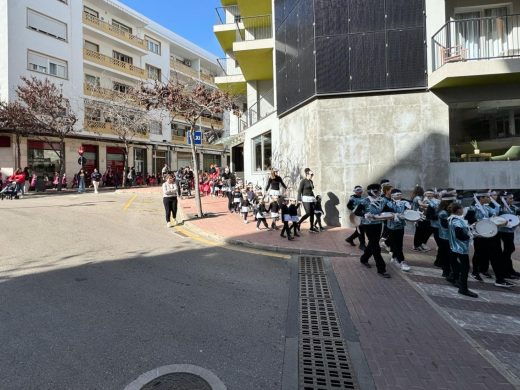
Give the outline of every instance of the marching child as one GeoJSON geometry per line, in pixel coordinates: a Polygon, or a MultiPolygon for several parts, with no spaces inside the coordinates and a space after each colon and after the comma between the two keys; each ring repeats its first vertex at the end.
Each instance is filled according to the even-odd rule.
{"type": "Polygon", "coordinates": [[[298,208],[296,199],[292,198],[290,198],[290,204],[288,208],[289,210],[289,214],[291,218],[292,224],[290,228],[290,230],[292,229],[294,233],[293,232],[293,236],[298,237],[300,236],[297,231],[298,231],[299,223],[298,212],[298,208]]]}
{"type": "Polygon", "coordinates": [[[411,270],[410,266],[406,263],[403,252],[403,245],[404,231],[406,224],[405,219],[397,215],[403,214],[405,210],[410,209],[411,205],[406,201],[402,200],[402,192],[398,189],[391,189],[391,202],[387,203],[387,207],[397,214],[394,219],[387,221],[388,237],[389,238],[390,250],[392,254],[392,262],[400,267],[401,270],[406,272],[411,270]]]}
{"type": "Polygon", "coordinates": [[[242,190],[242,197],[240,203],[240,210],[243,217],[243,221],[245,224],[249,223],[248,218],[247,220],[250,204],[250,203],[248,199],[247,194],[245,190],[242,190]]]}
{"type": "Polygon", "coordinates": [[[273,196],[271,202],[269,206],[269,210],[272,221],[271,225],[271,229],[277,230],[279,229],[276,223],[279,219],[279,216],[280,206],[278,202],[278,196],[273,196]]]}
{"type": "Polygon", "coordinates": [[[314,227],[317,231],[319,225],[319,230],[320,232],[325,230],[322,225],[321,219],[323,214],[322,203],[322,199],[320,195],[318,195],[317,197],[316,195],[316,200],[314,212],[315,216],[315,223],[314,227]]]}
{"type": "Polygon", "coordinates": [[[266,200],[267,201],[260,200],[258,206],[258,207],[256,215],[257,220],[256,229],[261,231],[260,226],[261,222],[265,227],[267,230],[271,230],[268,225],[266,219],[268,205],[268,201],[266,200]]]}
{"type": "Polygon", "coordinates": [[[240,211],[240,204],[242,199],[242,195],[240,189],[241,188],[237,185],[234,189],[232,193],[233,205],[233,210],[235,213],[239,213],[240,211]]]}
{"type": "Polygon", "coordinates": [[[291,217],[289,213],[288,200],[289,199],[283,199],[282,204],[280,208],[283,224],[283,228],[281,234],[279,235],[283,238],[285,238],[286,237],[284,233],[287,233],[287,236],[288,240],[293,240],[293,238],[290,231],[289,222],[291,221],[291,217]]]}

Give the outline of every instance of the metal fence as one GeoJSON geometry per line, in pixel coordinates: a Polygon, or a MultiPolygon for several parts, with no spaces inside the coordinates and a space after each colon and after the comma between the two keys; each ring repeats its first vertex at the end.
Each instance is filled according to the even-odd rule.
{"type": "Polygon", "coordinates": [[[233,24],[238,22],[241,20],[239,8],[237,5],[230,5],[232,6],[220,7],[215,8],[217,15],[217,19],[218,17],[217,23],[222,24],[233,24]]]}
{"type": "Polygon", "coordinates": [[[242,31],[237,20],[237,24],[238,38],[242,41],[249,41],[263,39],[268,39],[273,37],[272,28],[272,15],[261,15],[263,16],[245,17],[240,19],[240,22],[243,24],[244,28],[242,31]]]}
{"type": "Polygon", "coordinates": [[[446,63],[459,61],[514,57],[520,57],[520,14],[456,20],[447,22],[432,38],[432,46],[433,70],[435,71],[446,63]]]}
{"type": "Polygon", "coordinates": [[[237,62],[233,59],[228,57],[224,58],[218,58],[217,61],[226,76],[242,75],[242,71],[240,67],[237,62]]]}

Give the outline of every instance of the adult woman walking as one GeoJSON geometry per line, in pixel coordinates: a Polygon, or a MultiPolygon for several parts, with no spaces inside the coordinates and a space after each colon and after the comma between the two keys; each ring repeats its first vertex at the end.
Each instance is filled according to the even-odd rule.
{"type": "Polygon", "coordinates": [[[273,196],[279,197],[281,194],[280,190],[281,190],[280,186],[287,190],[287,187],[283,181],[283,180],[278,174],[279,170],[277,168],[273,168],[270,175],[265,192],[271,197],[275,197],[273,196]]]}
{"type": "Polygon", "coordinates": [[[319,232],[314,226],[314,217],[315,201],[316,201],[313,190],[314,186],[312,179],[314,175],[313,171],[309,168],[305,168],[305,177],[300,183],[298,191],[298,201],[302,202],[306,213],[300,220],[298,223],[298,227],[300,227],[302,222],[309,218],[311,227],[309,231],[315,233],[319,232]]]}
{"type": "Polygon", "coordinates": [[[173,216],[173,226],[177,225],[176,224],[177,204],[177,197],[178,191],[177,186],[172,175],[167,173],[166,180],[162,185],[163,195],[163,202],[165,210],[166,224],[167,228],[170,228],[172,226],[170,217],[173,216]]]}
{"type": "Polygon", "coordinates": [[[78,192],[81,193],[85,192],[85,183],[86,175],[84,170],[82,169],[81,168],[77,176],[78,182],[78,192]]]}

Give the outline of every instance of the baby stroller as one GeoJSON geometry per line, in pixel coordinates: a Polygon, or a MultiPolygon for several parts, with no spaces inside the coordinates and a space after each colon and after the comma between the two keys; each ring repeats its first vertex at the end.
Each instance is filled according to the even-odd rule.
{"type": "Polygon", "coordinates": [[[18,198],[16,191],[17,187],[17,186],[16,182],[9,182],[0,192],[0,199],[3,200],[6,198],[11,200],[17,198],[18,198]]]}
{"type": "Polygon", "coordinates": [[[181,198],[184,199],[184,197],[188,197],[191,196],[191,193],[189,181],[190,180],[184,179],[180,181],[179,188],[181,198]]]}

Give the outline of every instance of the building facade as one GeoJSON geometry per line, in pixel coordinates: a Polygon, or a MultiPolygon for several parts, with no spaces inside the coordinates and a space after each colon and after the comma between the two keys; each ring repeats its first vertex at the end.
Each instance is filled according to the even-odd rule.
{"type": "MultiPolygon", "coordinates": [[[[273,63],[274,100],[277,124],[269,126],[277,129],[272,139],[273,161],[293,189],[297,187],[303,169],[308,166],[314,170],[317,193],[323,194],[330,226],[346,223],[346,199],[355,185],[365,185],[386,178],[404,191],[409,191],[417,184],[427,187],[452,187],[469,190],[481,188],[520,189],[520,101],[518,97],[520,69],[520,5],[520,1],[443,0],[276,0],[272,4],[273,35],[276,41],[273,63]]],[[[245,136],[244,165],[254,160],[246,144],[254,145],[252,138],[245,136]]],[[[238,32],[242,16],[241,11],[234,22],[238,32]]],[[[235,1],[240,12],[242,1],[235,1]]]]}
{"type": "MultiPolygon", "coordinates": [[[[115,0],[87,0],[83,1],[61,0],[40,1],[32,0],[0,0],[0,100],[11,101],[16,99],[16,88],[20,83],[20,77],[47,77],[57,85],[61,85],[79,119],[75,134],[66,141],[66,174],[70,178],[79,170],[77,149],[84,147],[87,172],[97,166],[102,173],[109,169],[120,172],[123,168],[124,147],[113,130],[109,108],[115,104],[126,110],[143,110],[127,99],[129,89],[143,80],[167,80],[174,77],[183,84],[201,82],[215,89],[214,78],[222,73],[215,56],[115,0]]],[[[138,174],[144,175],[160,172],[165,162],[173,169],[193,165],[190,149],[186,137],[187,123],[181,118],[170,118],[166,113],[156,112],[150,114],[146,133],[133,136],[128,156],[129,166],[134,166],[138,174]]],[[[206,137],[198,150],[201,167],[207,168],[211,163],[226,164],[228,154],[223,145],[215,145],[215,140],[229,133],[229,116],[202,117],[198,128],[206,137]]],[[[57,166],[57,157],[50,145],[30,137],[23,137],[21,148],[22,167],[28,166],[39,175],[52,175],[57,166]]],[[[0,167],[5,175],[15,167],[16,153],[13,134],[0,133],[0,167]]]]}

